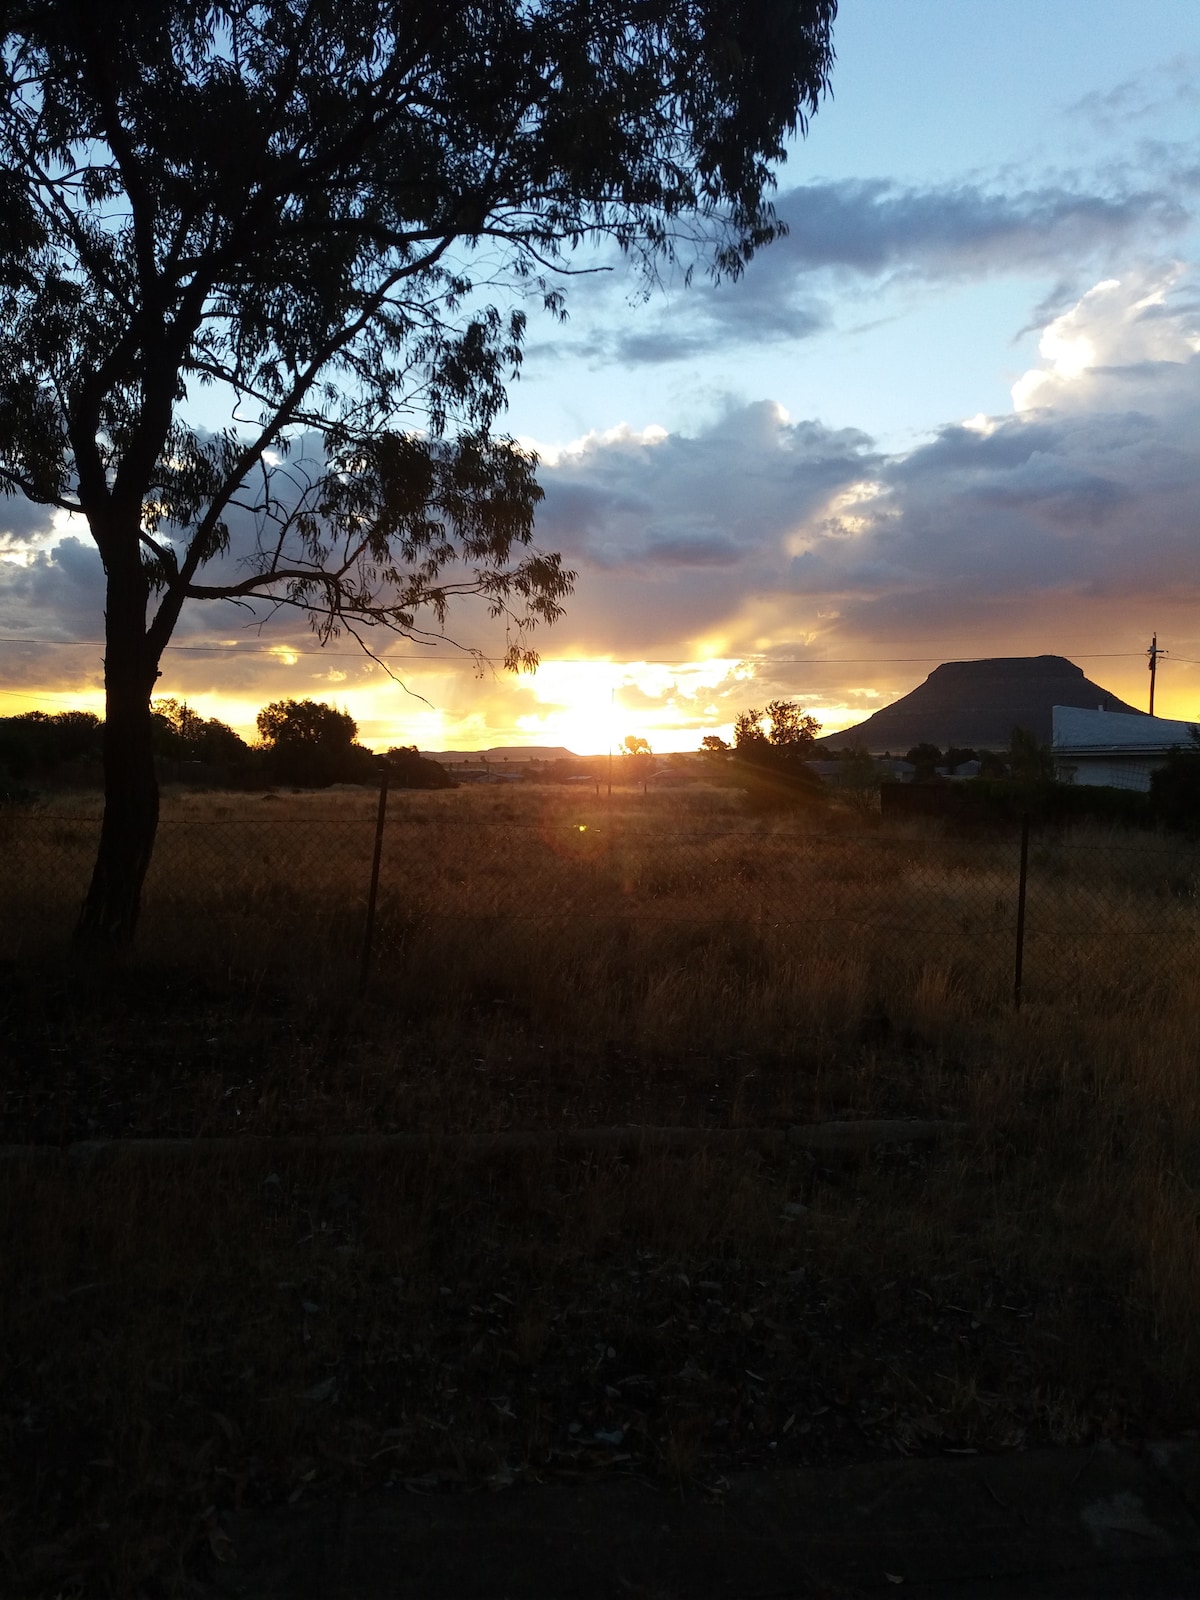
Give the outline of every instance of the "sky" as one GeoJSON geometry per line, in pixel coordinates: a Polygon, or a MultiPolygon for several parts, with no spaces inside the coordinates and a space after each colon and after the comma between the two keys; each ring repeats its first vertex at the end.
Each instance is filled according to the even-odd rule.
{"type": "MultiPolygon", "coordinates": [[[[525,363],[501,426],[539,454],[543,499],[534,538],[579,574],[563,621],[537,635],[541,668],[519,679],[477,664],[463,646],[498,655],[503,643],[480,613],[452,614],[444,646],[380,642],[395,679],[342,639],[322,649],[303,627],[193,602],[164,660],[161,690],[253,736],[255,712],[270,699],[313,697],[349,709],[368,745],[414,744],[432,750],[547,744],[595,754],[635,733],[659,752],[695,749],[705,733],[729,733],[736,713],[778,697],[797,700],[832,735],[914,688],[942,660],[1061,653],[1132,705],[1148,703],[1147,646],[1159,635],[1158,715],[1200,718],[1200,5],[1188,0],[841,0],[831,93],[779,171],[775,206],[790,231],[753,260],[740,282],[645,285],[624,268],[572,278],[565,326],[531,312],[525,363]]],[[[84,527],[11,499],[0,503],[0,713],[102,706],[102,572],[84,527]]]]}

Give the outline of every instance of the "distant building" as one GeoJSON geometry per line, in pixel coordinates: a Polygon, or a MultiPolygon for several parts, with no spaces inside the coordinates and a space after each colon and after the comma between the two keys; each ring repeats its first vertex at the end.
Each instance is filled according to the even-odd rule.
{"type": "Polygon", "coordinates": [[[896,783],[911,783],[914,779],[917,770],[914,764],[904,759],[886,755],[876,759],[875,766],[881,780],[896,783]]]}
{"type": "MultiPolygon", "coordinates": [[[[859,776],[853,767],[844,760],[828,759],[818,759],[807,762],[808,771],[831,786],[840,787],[846,779],[847,773],[851,773],[853,781],[859,776]]],[[[873,758],[875,777],[882,782],[911,782],[916,770],[915,766],[908,761],[888,756],[873,758]]]]}
{"type": "Polygon", "coordinates": [[[1193,724],[1154,717],[1055,705],[1053,709],[1052,750],[1057,780],[1080,785],[1107,786],[1148,793],[1152,773],[1163,765],[1172,748],[1194,749],[1193,724]]]}
{"type": "Polygon", "coordinates": [[[470,785],[496,785],[521,783],[525,781],[524,770],[506,770],[499,768],[486,766],[469,766],[465,764],[452,770],[454,778],[459,784],[470,785]]]}
{"type": "Polygon", "coordinates": [[[690,786],[700,782],[704,775],[702,768],[684,768],[680,766],[664,766],[660,765],[646,775],[647,781],[657,788],[670,788],[690,786]]]}

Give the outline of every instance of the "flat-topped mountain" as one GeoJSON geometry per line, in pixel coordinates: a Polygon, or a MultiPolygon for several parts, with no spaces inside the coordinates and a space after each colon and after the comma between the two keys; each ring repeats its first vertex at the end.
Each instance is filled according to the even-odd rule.
{"type": "Polygon", "coordinates": [[[1046,745],[1050,743],[1053,705],[1138,714],[1138,710],[1085,676],[1081,668],[1062,656],[1048,655],[945,663],[937,667],[919,687],[856,726],[828,736],[824,742],[835,748],[860,744],[872,752],[900,754],[918,744],[929,743],[944,749],[952,746],[999,750],[1007,747],[1014,725],[1027,729],[1046,745]]]}
{"type": "Polygon", "coordinates": [[[516,763],[535,761],[542,762],[577,759],[575,753],[563,747],[506,746],[479,751],[456,750],[436,752],[422,750],[419,754],[428,759],[441,762],[501,763],[505,761],[516,763]]]}

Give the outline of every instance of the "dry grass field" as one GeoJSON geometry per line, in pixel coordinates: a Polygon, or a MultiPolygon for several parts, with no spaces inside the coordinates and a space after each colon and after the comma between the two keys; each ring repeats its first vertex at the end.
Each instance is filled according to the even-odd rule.
{"type": "Polygon", "coordinates": [[[519,787],[391,795],[369,981],[357,984],[376,811],[371,794],[168,795],[138,952],[101,972],[63,952],[87,871],[99,806],[77,798],[0,817],[0,1002],[5,1140],[55,1145],[102,1137],[395,1133],[435,1135],[427,1149],[291,1150],[248,1141],[243,1152],[81,1161],[6,1159],[0,1169],[0,1589],[26,1593],[172,1595],[219,1555],[222,1507],[384,1487],[435,1492],[602,1472],[645,1472],[717,1496],[731,1468],[1169,1432],[1200,1422],[1200,982],[1196,851],[1160,838],[1080,832],[1033,839],[1022,1008],[1012,1007],[1018,849],[1012,835],[945,836],[839,812],[748,814],[733,790],[595,793],[519,787]],[[897,1144],[845,1159],[724,1149],[565,1156],[552,1148],[480,1155],[457,1134],[640,1124],[724,1129],[882,1116],[945,1119],[958,1129],[935,1146],[897,1144]]]}

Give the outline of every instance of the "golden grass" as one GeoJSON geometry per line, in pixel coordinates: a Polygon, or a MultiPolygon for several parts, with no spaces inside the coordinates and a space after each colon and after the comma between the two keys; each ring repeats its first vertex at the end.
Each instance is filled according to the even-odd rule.
{"type": "Polygon", "coordinates": [[[391,797],[371,984],[354,994],[375,816],[374,795],[168,796],[138,955],[102,981],[47,960],[83,890],[97,807],[10,817],[0,896],[21,1050],[47,1048],[67,1094],[93,1105],[100,1132],[456,1130],[625,1122],[763,1125],[833,1116],[948,1116],[967,1130],[935,1153],[894,1152],[844,1165],[725,1156],[471,1162],[448,1145],[439,1157],[247,1156],[239,1162],[0,1171],[0,1337],[7,1496],[0,1551],[40,1537],[87,1561],[129,1592],[197,1546],[207,1506],[393,1481],[480,1482],[631,1465],[672,1478],[776,1460],[838,1460],[881,1451],[1008,1447],[1194,1424],[1200,1417],[1200,1013],[1195,850],[1156,839],[1085,832],[1034,840],[1023,1007],[1012,1008],[1017,840],[884,830],[848,815],[745,816],[729,791],[613,796],[507,789],[391,797]]]}

